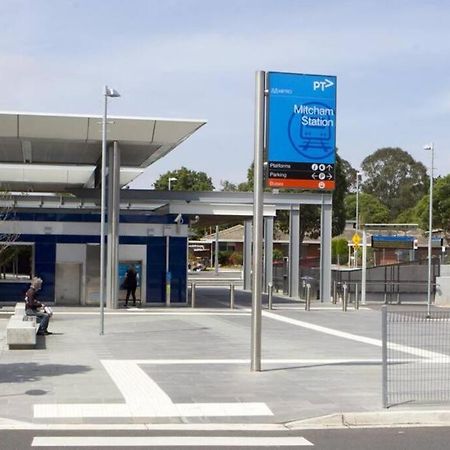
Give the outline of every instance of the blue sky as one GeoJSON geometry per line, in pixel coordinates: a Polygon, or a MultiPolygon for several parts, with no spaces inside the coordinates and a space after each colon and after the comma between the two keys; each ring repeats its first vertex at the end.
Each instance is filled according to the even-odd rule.
{"type": "Polygon", "coordinates": [[[150,167],[133,185],[139,188],[151,188],[158,175],[182,166],[207,172],[218,189],[221,180],[244,181],[253,156],[254,79],[256,70],[333,74],[338,77],[337,145],[341,156],[357,169],[364,158],[380,147],[399,146],[428,166],[431,158],[422,145],[434,141],[436,174],[447,175],[450,171],[450,12],[450,1],[389,1],[229,0],[225,2],[216,0],[121,0],[1,0],[0,5],[0,41],[1,81],[0,110],[70,113],[102,113],[102,85],[108,84],[120,90],[122,97],[111,102],[110,113],[120,115],[207,119],[208,124],[164,159],[150,167]]]}

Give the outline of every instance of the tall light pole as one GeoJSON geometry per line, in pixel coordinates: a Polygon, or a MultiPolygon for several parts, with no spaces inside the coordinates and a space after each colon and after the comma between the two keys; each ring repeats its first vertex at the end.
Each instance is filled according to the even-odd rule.
{"type": "MultiPolygon", "coordinates": [[[[359,182],[360,174],[361,174],[358,170],[356,173],[356,214],[355,229],[355,233],[359,236],[359,212],[359,182]]],[[[358,247],[354,245],[354,266],[358,268],[358,247]]]]}
{"type": "Polygon", "coordinates": [[[169,177],[168,182],[168,190],[171,191],[172,183],[173,181],[177,181],[177,178],[175,177],[169,177]]]}
{"type": "Polygon", "coordinates": [[[361,172],[357,171],[356,176],[356,224],[355,226],[357,232],[359,229],[359,181],[361,174],[361,172]]]}
{"type": "Polygon", "coordinates": [[[429,199],[429,225],[428,248],[428,275],[427,298],[427,318],[431,318],[431,297],[432,259],[432,244],[433,204],[433,185],[434,163],[434,145],[432,142],[431,144],[424,146],[424,150],[428,150],[431,151],[431,161],[430,176],[429,199]]]}
{"type": "Polygon", "coordinates": [[[106,86],[104,88],[104,111],[102,125],[102,131],[101,176],[101,206],[100,211],[101,215],[100,238],[100,319],[100,335],[104,335],[104,326],[105,280],[105,217],[106,195],[106,146],[107,124],[107,109],[108,97],[120,97],[120,94],[115,90],[106,86]]]}

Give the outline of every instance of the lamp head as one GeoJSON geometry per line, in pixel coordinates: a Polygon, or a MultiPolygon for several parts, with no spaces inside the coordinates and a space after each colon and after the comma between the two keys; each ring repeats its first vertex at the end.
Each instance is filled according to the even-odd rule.
{"type": "Polygon", "coordinates": [[[120,97],[120,95],[118,91],[112,88],[110,88],[107,86],[105,86],[105,96],[110,97],[120,97]]]}
{"type": "Polygon", "coordinates": [[[428,144],[423,147],[424,150],[433,150],[433,144],[431,143],[432,144],[428,144]]]}

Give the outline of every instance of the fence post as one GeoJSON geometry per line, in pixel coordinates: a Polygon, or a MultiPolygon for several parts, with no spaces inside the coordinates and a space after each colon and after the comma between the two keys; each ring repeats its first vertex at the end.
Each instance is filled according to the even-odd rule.
{"type": "Polygon", "coordinates": [[[234,293],[235,293],[234,289],[234,285],[232,282],[230,285],[230,309],[234,309],[234,301],[235,297],[234,293]]]}
{"type": "Polygon", "coordinates": [[[387,306],[383,305],[381,309],[382,313],[382,402],[383,408],[387,408],[388,406],[387,378],[387,306]]]}
{"type": "Polygon", "coordinates": [[[274,283],[270,282],[268,284],[268,309],[271,310],[272,310],[273,288],[273,284],[274,283]]]}
{"type": "Polygon", "coordinates": [[[310,301],[311,285],[312,284],[308,283],[306,285],[306,295],[305,310],[308,311],[310,310],[310,301]]]}
{"type": "Polygon", "coordinates": [[[345,313],[347,310],[347,289],[348,287],[346,283],[344,283],[343,286],[343,294],[342,305],[342,309],[345,313]]]}
{"type": "Polygon", "coordinates": [[[194,308],[195,306],[196,293],[195,290],[195,282],[192,282],[191,285],[191,307],[194,308]]]}

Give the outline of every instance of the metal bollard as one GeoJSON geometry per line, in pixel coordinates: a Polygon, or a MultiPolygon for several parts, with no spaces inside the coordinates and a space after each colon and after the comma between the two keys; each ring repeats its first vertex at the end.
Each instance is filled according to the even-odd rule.
{"type": "Polygon", "coordinates": [[[231,283],[230,286],[230,309],[234,309],[235,295],[235,288],[233,283],[231,283]]]}
{"type": "Polygon", "coordinates": [[[359,295],[358,291],[359,285],[358,283],[355,283],[355,304],[354,306],[356,310],[359,310],[359,295]]]}
{"type": "Polygon", "coordinates": [[[195,306],[195,300],[196,296],[195,287],[195,282],[192,282],[191,285],[191,307],[194,308],[195,306]]]}
{"type": "Polygon", "coordinates": [[[348,302],[347,295],[347,289],[348,287],[346,283],[344,283],[343,286],[343,296],[342,305],[342,309],[345,313],[347,310],[347,300],[348,302]]]}
{"type": "Polygon", "coordinates": [[[306,284],[306,296],[305,309],[306,311],[310,311],[310,298],[311,284],[307,283],[309,284],[306,284]]]}
{"type": "Polygon", "coordinates": [[[336,280],[334,280],[333,285],[333,296],[332,303],[335,304],[337,303],[337,284],[336,280]]]}
{"type": "Polygon", "coordinates": [[[269,282],[271,283],[268,283],[268,309],[271,310],[272,310],[272,306],[273,292],[273,283],[269,282]]]}

